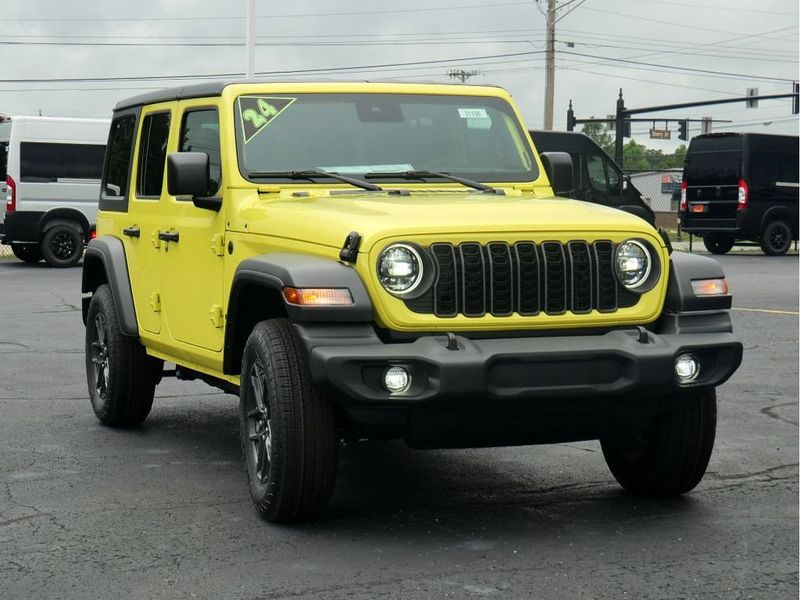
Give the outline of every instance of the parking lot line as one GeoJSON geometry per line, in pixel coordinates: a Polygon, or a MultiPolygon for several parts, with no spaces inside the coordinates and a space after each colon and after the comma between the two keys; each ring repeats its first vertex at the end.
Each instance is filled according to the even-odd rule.
{"type": "Polygon", "coordinates": [[[800,315],[800,312],[794,311],[776,310],[770,309],[748,308],[743,308],[735,307],[731,310],[739,311],[754,312],[771,314],[786,315],[800,315]]]}

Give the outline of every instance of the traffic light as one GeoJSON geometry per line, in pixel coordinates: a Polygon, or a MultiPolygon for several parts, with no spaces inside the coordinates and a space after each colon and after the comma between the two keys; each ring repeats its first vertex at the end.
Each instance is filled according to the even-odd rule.
{"type": "Polygon", "coordinates": [[[683,140],[688,140],[688,121],[684,120],[679,121],[679,130],[678,139],[683,140]]]}
{"type": "Polygon", "coordinates": [[[631,121],[627,120],[624,120],[622,129],[623,131],[623,137],[628,138],[632,137],[631,136],[631,121]]]}
{"type": "Polygon", "coordinates": [[[570,102],[570,106],[567,112],[567,131],[574,131],[576,123],[576,119],[570,102]]]}

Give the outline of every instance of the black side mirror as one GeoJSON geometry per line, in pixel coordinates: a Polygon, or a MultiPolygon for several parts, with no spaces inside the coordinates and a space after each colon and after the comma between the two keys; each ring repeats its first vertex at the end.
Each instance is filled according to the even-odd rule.
{"type": "Polygon", "coordinates": [[[208,154],[204,152],[178,152],[167,155],[167,181],[168,193],[175,196],[191,196],[195,206],[201,208],[218,212],[221,208],[222,198],[208,197],[208,185],[210,173],[210,163],[208,154]]]}
{"type": "Polygon", "coordinates": [[[544,152],[539,155],[553,190],[556,195],[568,195],[573,191],[572,172],[572,160],[570,154],[563,152],[544,152]]]}

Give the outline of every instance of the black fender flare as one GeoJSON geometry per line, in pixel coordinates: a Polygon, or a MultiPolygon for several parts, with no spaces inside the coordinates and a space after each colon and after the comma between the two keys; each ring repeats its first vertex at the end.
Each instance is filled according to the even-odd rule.
{"type": "MultiPolygon", "coordinates": [[[[85,294],[92,293],[103,283],[107,283],[111,288],[114,302],[120,325],[121,332],[126,336],[139,337],[138,326],[124,247],[122,241],[112,236],[102,236],[89,242],[84,257],[81,291],[85,294]]],[[[83,303],[83,319],[85,324],[87,319],[90,297],[85,297],[83,303]]]]}
{"type": "Polygon", "coordinates": [[[668,285],[664,309],[670,312],[678,313],[700,311],[714,311],[730,309],[732,304],[732,296],[728,294],[716,296],[698,297],[694,294],[691,283],[693,280],[704,279],[725,278],[725,274],[719,262],[712,258],[674,250],[670,257],[668,285]]]}
{"type": "Polygon", "coordinates": [[[79,226],[85,241],[89,239],[93,225],[89,223],[88,219],[83,213],[78,210],[69,208],[54,208],[45,213],[41,218],[39,222],[38,227],[42,237],[50,229],[56,225],[61,224],[66,224],[73,222],[79,226]]]}
{"type": "Polygon", "coordinates": [[[768,224],[773,221],[784,221],[789,225],[792,236],[796,238],[797,234],[797,225],[794,223],[789,211],[785,206],[774,206],[767,209],[764,213],[761,220],[758,231],[758,235],[760,236],[768,224]]]}
{"type": "Polygon", "coordinates": [[[237,357],[237,347],[241,345],[243,332],[238,331],[237,325],[248,321],[246,316],[238,313],[244,304],[242,296],[254,287],[266,288],[279,298],[286,316],[294,322],[363,323],[373,321],[373,305],[362,281],[355,269],[333,259],[294,253],[270,253],[245,259],[238,266],[232,280],[227,310],[224,348],[223,371],[227,373],[238,372],[237,357]],[[282,291],[285,287],[306,288],[345,288],[349,290],[353,300],[353,304],[337,306],[299,306],[286,303],[282,291]]]}

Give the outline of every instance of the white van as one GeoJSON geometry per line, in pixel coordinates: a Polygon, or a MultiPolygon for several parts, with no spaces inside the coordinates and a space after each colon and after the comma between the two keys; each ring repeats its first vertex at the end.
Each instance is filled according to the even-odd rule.
{"type": "Polygon", "coordinates": [[[15,255],[25,262],[37,262],[43,258],[52,266],[65,267],[74,265],[80,260],[85,246],[94,231],[103,162],[110,121],[97,119],[14,116],[0,124],[0,165],[6,188],[3,215],[2,242],[11,246],[15,255]]]}

